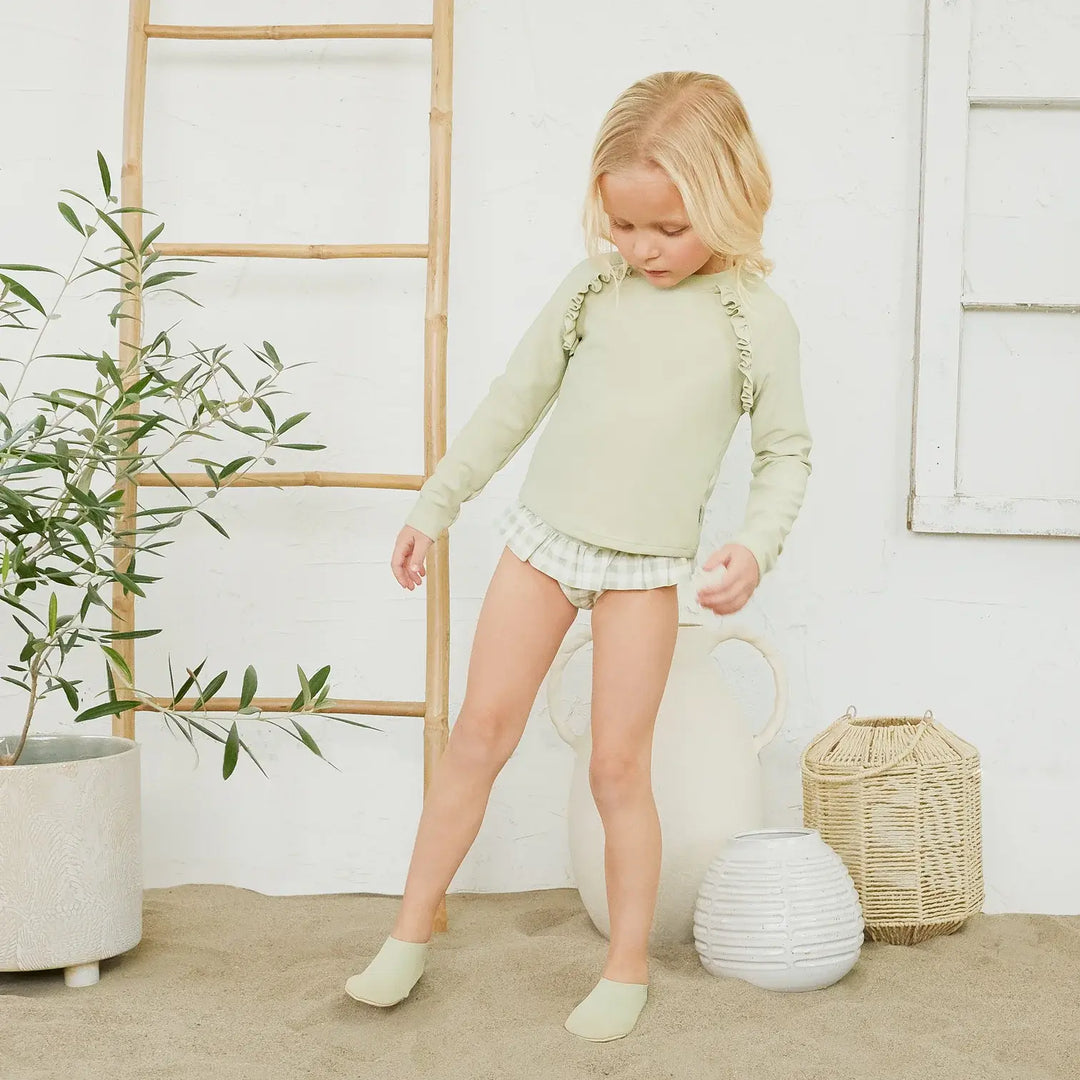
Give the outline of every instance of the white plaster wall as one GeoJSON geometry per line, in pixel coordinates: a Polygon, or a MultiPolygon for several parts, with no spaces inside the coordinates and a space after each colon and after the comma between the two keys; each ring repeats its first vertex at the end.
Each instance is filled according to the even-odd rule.
{"type": "MultiPolygon", "coordinates": [[[[923,3],[913,0],[867,5],[856,0],[589,4],[459,1],[456,20],[448,412],[451,438],[465,421],[550,289],[581,253],[577,218],[590,143],[603,112],[622,88],[649,71],[692,67],[723,73],[742,93],[775,172],[776,196],[766,235],[775,277],[803,329],[806,402],[816,441],[809,497],[782,560],[738,620],[768,634],[784,653],[792,686],[786,730],[762,753],[770,825],[801,823],[798,753],[852,702],[864,714],[934,714],[982,751],[986,911],[1080,911],[1080,869],[1062,840],[1077,817],[1080,548],[1075,541],[914,536],[905,529],[913,365],[923,3]]],[[[425,239],[428,47],[425,43],[151,43],[144,203],[164,216],[170,240],[413,241],[425,239]]],[[[266,694],[294,693],[293,665],[331,663],[340,696],[422,698],[425,598],[397,587],[387,562],[411,495],[312,489],[223,494],[215,509],[233,540],[191,523],[162,562],[165,579],[138,608],[140,623],[167,631],[138,649],[140,684],[164,691],[166,653],[179,669],[208,655],[215,670],[257,664],[266,694]]],[[[222,782],[219,750],[203,741],[199,764],[184,741],[140,714],[147,887],[219,881],[270,893],[401,892],[421,803],[421,720],[372,719],[376,732],[311,721],[335,772],[272,727],[249,734],[270,779],[243,758],[235,776],[222,782]]],[[[155,325],[183,317],[181,341],[274,343],[286,360],[310,363],[289,376],[290,411],[312,410],[300,433],[330,446],[320,455],[281,456],[278,467],[421,471],[423,263],[298,264],[221,261],[194,280],[205,309],[161,306],[155,325]]],[[[0,82],[6,125],[0,148],[0,261],[65,262],[76,240],[53,209],[61,187],[93,188],[98,147],[119,172],[126,5],[60,1],[0,8],[0,82]]],[[[452,891],[509,891],[572,885],[564,815],[573,757],[550,725],[541,697],[518,750],[496,783],[480,835],[452,884],[452,891]]],[[[492,524],[522,482],[530,445],[463,512],[452,533],[452,718],[460,704],[476,615],[500,549],[492,524]]],[[[425,2],[154,2],[155,22],[426,21],[425,2]]],[[[750,452],[741,429],[709,512],[704,545],[717,547],[741,517],[750,452]]],[[[717,651],[750,723],[761,726],[771,704],[765,665],[741,645],[717,651]]],[[[74,344],[113,347],[107,325],[74,315],[56,328],[56,344],[74,344]]],[[[0,731],[18,731],[24,699],[4,683],[0,731]]],[[[62,708],[48,707],[37,730],[70,727],[62,708]]],[[[572,668],[577,693],[587,694],[584,656],[572,668]]]]}

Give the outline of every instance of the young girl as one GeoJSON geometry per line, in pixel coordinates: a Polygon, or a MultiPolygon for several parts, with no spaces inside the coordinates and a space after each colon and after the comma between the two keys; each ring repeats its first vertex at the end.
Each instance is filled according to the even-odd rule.
{"type": "Polygon", "coordinates": [[[662,837],[650,783],[653,727],[674,651],[679,615],[676,586],[694,566],[705,509],[737,421],[747,412],[755,456],[743,528],[702,565],[723,575],[699,587],[698,603],[719,615],[738,611],[776,560],[803,500],[811,448],[800,382],[797,329],[783,300],[763,281],[772,266],[762,253],[763,218],[771,202],[771,177],[738,95],[723,78],[694,72],[664,72],[642,79],[623,93],[606,115],[595,143],[585,209],[588,258],[571,270],[529,328],[506,366],[424,486],[394,546],[391,569],[404,589],[422,584],[426,552],[549,413],[518,498],[500,525],[506,543],[482,606],[472,647],[465,698],[426,795],[402,902],[390,935],[365,970],[347,981],[346,991],[360,1001],[385,1007],[406,998],[423,971],[437,906],[479,830],[494,780],[516,747],[547,670],[579,609],[591,609],[593,644],[590,784],[604,827],[610,939],[605,966],[593,991],[572,1011],[564,1027],[587,1040],[608,1041],[631,1032],[647,999],[649,938],[659,882],[662,837]]]}

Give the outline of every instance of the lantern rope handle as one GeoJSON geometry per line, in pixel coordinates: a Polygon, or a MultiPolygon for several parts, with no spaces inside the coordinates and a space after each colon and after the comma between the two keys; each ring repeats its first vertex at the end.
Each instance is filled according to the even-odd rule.
{"type": "MultiPolygon", "coordinates": [[[[925,734],[934,724],[932,711],[928,709],[919,723],[915,736],[899,754],[889,761],[871,768],[859,769],[843,775],[825,774],[818,772],[808,764],[806,756],[811,748],[832,732],[841,724],[856,717],[855,707],[851,705],[845,714],[841,717],[810,745],[804,753],[802,766],[807,775],[823,783],[843,783],[882,775],[910,756],[913,751],[925,734]]],[[[831,750],[839,740],[839,738],[827,749],[831,750]]]]}

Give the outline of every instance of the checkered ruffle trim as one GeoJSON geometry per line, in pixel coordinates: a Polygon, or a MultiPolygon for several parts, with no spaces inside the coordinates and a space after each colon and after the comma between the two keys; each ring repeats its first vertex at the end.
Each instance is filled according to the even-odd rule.
{"type": "Polygon", "coordinates": [[[506,544],[519,558],[566,585],[583,589],[606,589],[637,590],[680,584],[688,578],[694,565],[693,558],[630,553],[596,546],[568,536],[556,530],[521,503],[511,505],[499,521],[499,531],[506,544]]]}

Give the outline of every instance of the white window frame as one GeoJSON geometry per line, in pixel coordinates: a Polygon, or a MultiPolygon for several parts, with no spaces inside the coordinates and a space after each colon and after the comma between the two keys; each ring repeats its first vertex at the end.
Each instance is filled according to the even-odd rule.
{"type": "Polygon", "coordinates": [[[957,482],[957,429],[962,326],[965,311],[1080,312],[1080,303],[964,295],[963,252],[969,121],[970,109],[1080,109],[1080,98],[994,97],[970,93],[970,57],[974,0],[926,0],[923,121],[915,358],[916,363],[908,526],[913,532],[1053,536],[1080,536],[1080,494],[1066,498],[999,497],[960,495],[957,482]]]}

